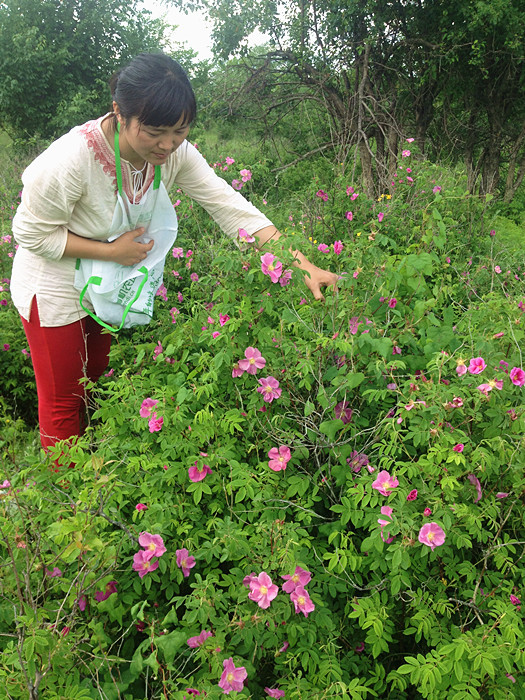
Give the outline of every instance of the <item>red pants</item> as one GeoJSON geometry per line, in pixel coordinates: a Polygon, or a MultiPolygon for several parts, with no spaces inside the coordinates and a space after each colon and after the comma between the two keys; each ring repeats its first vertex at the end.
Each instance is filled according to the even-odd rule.
{"type": "Polygon", "coordinates": [[[22,320],[29,346],[36,379],[38,398],[38,410],[41,442],[44,449],[51,447],[58,441],[83,434],[86,423],[87,393],[84,383],[79,383],[80,379],[87,378],[93,382],[97,381],[107,367],[111,338],[110,334],[102,334],[102,327],[89,317],[64,326],[54,327],[41,327],[36,299],[34,296],[31,310],[30,321],[22,320]]]}

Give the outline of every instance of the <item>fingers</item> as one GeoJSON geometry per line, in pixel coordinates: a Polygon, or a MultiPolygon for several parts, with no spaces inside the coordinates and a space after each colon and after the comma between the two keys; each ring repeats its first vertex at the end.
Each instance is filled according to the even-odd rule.
{"type": "Polygon", "coordinates": [[[322,271],[325,274],[321,274],[313,278],[311,277],[305,277],[305,281],[315,300],[325,301],[325,297],[321,291],[321,287],[328,287],[332,289],[335,294],[338,290],[337,283],[338,277],[333,273],[322,271]]]}

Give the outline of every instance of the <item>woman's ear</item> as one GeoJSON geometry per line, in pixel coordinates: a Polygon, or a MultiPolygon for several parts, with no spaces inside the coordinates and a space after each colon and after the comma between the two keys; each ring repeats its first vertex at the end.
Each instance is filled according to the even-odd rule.
{"type": "Polygon", "coordinates": [[[113,111],[115,114],[118,122],[122,124],[123,122],[122,116],[120,112],[120,109],[116,101],[113,101],[113,111]]]}

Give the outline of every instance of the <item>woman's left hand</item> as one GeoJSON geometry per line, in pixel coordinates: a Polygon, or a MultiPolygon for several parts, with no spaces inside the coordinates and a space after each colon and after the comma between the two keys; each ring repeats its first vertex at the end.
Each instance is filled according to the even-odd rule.
{"type": "MultiPolygon", "coordinates": [[[[330,287],[337,293],[337,285],[338,275],[329,271],[324,270],[310,263],[304,255],[299,250],[289,249],[295,259],[294,265],[307,273],[304,277],[305,282],[315,299],[324,301],[325,298],[321,291],[321,287],[330,287]]],[[[281,233],[272,225],[264,228],[258,231],[254,234],[258,242],[257,246],[260,251],[266,242],[279,240],[281,233]]]]}
{"type": "Polygon", "coordinates": [[[325,297],[321,291],[321,287],[331,287],[335,293],[337,290],[337,285],[338,275],[332,272],[319,268],[311,263],[305,264],[299,266],[309,274],[304,275],[304,281],[307,286],[316,300],[320,300],[324,301],[325,297]]]}

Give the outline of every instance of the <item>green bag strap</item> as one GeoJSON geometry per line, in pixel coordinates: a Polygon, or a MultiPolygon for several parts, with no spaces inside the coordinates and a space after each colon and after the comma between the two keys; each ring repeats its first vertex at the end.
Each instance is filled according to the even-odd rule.
{"type": "Polygon", "coordinates": [[[93,312],[86,307],[83,302],[85,295],[90,284],[96,285],[100,285],[102,281],[101,276],[90,276],[80,294],[79,302],[82,309],[98,323],[108,330],[116,333],[122,329],[131,307],[139,297],[148,279],[149,274],[146,267],[142,266],[138,271],[142,273],[144,276],[132,300],[125,306],[120,326],[116,328],[108,324],[101,319],[93,312]]]}
{"type": "MultiPolygon", "coordinates": [[[[120,151],[119,142],[120,124],[118,121],[114,139],[114,144],[115,160],[117,184],[119,193],[123,198],[122,176],[122,172],[120,151]]],[[[155,172],[153,186],[154,191],[159,188],[161,180],[161,170],[160,166],[155,166],[155,172]]]]}

